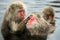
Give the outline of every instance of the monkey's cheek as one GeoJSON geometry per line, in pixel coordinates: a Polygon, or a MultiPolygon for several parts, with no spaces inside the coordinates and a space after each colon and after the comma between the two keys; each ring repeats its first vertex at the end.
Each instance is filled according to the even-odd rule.
{"type": "Polygon", "coordinates": [[[19,17],[22,21],[25,17],[24,15],[19,15],[19,17]]]}
{"type": "Polygon", "coordinates": [[[24,10],[18,10],[18,14],[21,19],[24,19],[24,15],[25,17],[24,12],[25,14],[24,10]]]}
{"type": "Polygon", "coordinates": [[[25,17],[23,16],[19,17],[23,20],[25,17]]]}

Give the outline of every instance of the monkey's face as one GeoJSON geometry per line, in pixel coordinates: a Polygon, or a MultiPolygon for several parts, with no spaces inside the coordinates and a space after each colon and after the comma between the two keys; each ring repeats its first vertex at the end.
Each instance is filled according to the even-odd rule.
{"type": "Polygon", "coordinates": [[[18,16],[21,17],[19,18],[23,20],[25,17],[24,15],[26,14],[24,14],[25,12],[26,11],[19,9],[18,12],[18,16]]]}
{"type": "Polygon", "coordinates": [[[24,19],[25,15],[25,11],[22,5],[13,5],[12,8],[14,9],[11,9],[15,11],[14,12],[22,21],[24,19]]]}
{"type": "Polygon", "coordinates": [[[53,20],[54,16],[53,14],[46,14],[47,21],[48,20],[53,20]]]}
{"type": "Polygon", "coordinates": [[[47,6],[45,7],[44,7],[42,12],[44,17],[45,17],[48,19],[46,20],[51,19],[54,17],[54,9],[52,7],[48,6],[47,6]]]}
{"type": "Polygon", "coordinates": [[[10,10],[9,10],[12,16],[12,18],[11,16],[12,20],[18,20],[16,21],[20,20],[20,21],[24,19],[25,17],[25,10],[22,4],[21,5],[13,4],[10,6],[10,10]]]}

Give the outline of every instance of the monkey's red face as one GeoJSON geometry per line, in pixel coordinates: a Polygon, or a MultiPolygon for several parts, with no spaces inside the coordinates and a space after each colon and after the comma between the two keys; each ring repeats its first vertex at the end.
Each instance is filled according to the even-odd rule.
{"type": "Polygon", "coordinates": [[[23,10],[18,10],[18,14],[21,19],[23,20],[25,17],[25,11],[23,10]]]}
{"type": "Polygon", "coordinates": [[[32,25],[33,21],[34,23],[36,19],[35,18],[32,14],[31,16],[30,14],[29,19],[27,23],[27,25],[32,25]]]}

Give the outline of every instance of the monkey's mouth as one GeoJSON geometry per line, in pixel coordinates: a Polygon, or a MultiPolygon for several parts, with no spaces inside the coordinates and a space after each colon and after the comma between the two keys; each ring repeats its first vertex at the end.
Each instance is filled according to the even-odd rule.
{"type": "Polygon", "coordinates": [[[20,9],[19,11],[18,9],[18,14],[21,19],[24,19],[25,18],[24,13],[26,12],[22,9],[20,9]]]}

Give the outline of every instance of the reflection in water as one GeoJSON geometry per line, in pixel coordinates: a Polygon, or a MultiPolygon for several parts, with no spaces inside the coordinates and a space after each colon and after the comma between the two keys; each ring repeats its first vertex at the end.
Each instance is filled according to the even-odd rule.
{"type": "Polygon", "coordinates": [[[50,3],[60,3],[60,1],[53,1],[50,3]]]}
{"type": "MultiPolygon", "coordinates": [[[[60,32],[59,33],[60,28],[59,25],[60,27],[60,1],[58,0],[20,0],[23,2],[27,5],[27,15],[29,15],[29,13],[34,12],[41,12],[42,8],[47,5],[52,6],[53,6],[56,12],[55,14],[56,24],[56,29],[54,33],[52,35],[48,36],[48,39],[46,40],[60,40],[60,34],[59,36],[60,32]]],[[[4,15],[6,8],[11,2],[16,1],[14,0],[9,0],[11,1],[7,0],[0,0],[0,25],[1,23],[3,18],[2,18],[4,15]]],[[[0,40],[4,40],[3,39],[1,35],[1,32],[0,34],[0,40]]],[[[0,29],[1,29],[1,28],[0,27],[0,29]]]]}

